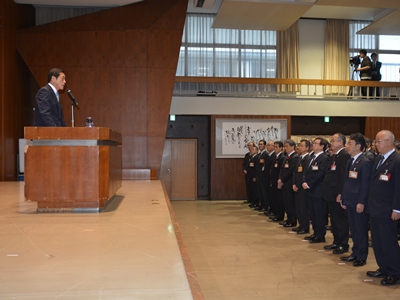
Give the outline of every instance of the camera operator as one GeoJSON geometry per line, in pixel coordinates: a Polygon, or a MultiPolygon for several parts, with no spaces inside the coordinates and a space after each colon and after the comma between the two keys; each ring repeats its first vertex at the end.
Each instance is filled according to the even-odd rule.
{"type": "MultiPolygon", "coordinates": [[[[371,61],[369,57],[367,56],[367,52],[365,49],[361,49],[359,53],[360,53],[360,58],[362,58],[361,66],[357,68],[357,71],[360,71],[360,80],[362,81],[367,80],[371,80],[372,78],[371,61]]],[[[363,87],[362,86],[361,91],[362,96],[367,96],[367,94],[372,97],[372,91],[373,90],[368,87],[363,87]]]]}

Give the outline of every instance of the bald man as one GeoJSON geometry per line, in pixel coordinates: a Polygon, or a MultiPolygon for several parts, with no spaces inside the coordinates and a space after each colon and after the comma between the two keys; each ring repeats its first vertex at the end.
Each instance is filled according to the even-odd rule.
{"type": "Polygon", "coordinates": [[[366,276],[382,278],[381,284],[387,286],[394,285],[400,283],[400,249],[397,238],[397,222],[400,218],[400,156],[396,153],[394,145],[394,134],[387,130],[383,130],[377,133],[375,144],[380,154],[375,158],[372,170],[368,200],[372,243],[375,256],[379,269],[375,271],[368,271],[366,276]]]}

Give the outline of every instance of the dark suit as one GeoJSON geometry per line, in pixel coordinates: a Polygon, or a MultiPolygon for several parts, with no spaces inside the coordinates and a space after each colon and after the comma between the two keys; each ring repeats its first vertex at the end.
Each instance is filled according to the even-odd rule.
{"type": "Polygon", "coordinates": [[[325,176],[323,185],[324,187],[324,198],[327,202],[330,215],[332,232],[334,237],[333,243],[346,249],[349,247],[348,241],[349,239],[349,226],[347,213],[336,200],[337,197],[343,187],[344,180],[347,161],[350,159],[350,156],[343,147],[337,154],[333,154],[330,160],[330,166],[327,171],[325,176]]]}
{"type": "Polygon", "coordinates": [[[393,209],[400,211],[400,156],[394,151],[384,162],[378,169],[377,167],[380,156],[376,156],[372,169],[368,201],[370,220],[372,243],[376,260],[381,272],[385,275],[400,277],[400,249],[397,238],[397,221],[392,221],[391,216],[393,209]]]}
{"type": "Polygon", "coordinates": [[[268,209],[267,198],[267,184],[265,174],[264,176],[265,164],[266,162],[269,158],[268,152],[264,149],[263,151],[259,153],[258,158],[257,165],[256,163],[257,181],[257,190],[259,203],[257,204],[261,207],[259,208],[268,209]]]}
{"type": "Polygon", "coordinates": [[[271,202],[274,196],[274,190],[271,186],[270,181],[271,183],[271,169],[275,161],[276,155],[274,151],[273,152],[269,154],[269,157],[266,162],[264,168],[264,173],[267,186],[267,200],[270,213],[271,211],[272,213],[271,202]]]}
{"type": "Polygon", "coordinates": [[[313,158],[310,158],[310,161],[305,171],[303,177],[303,181],[310,187],[306,191],[307,202],[310,210],[310,216],[312,221],[312,225],[314,232],[314,236],[318,238],[324,238],[326,233],[325,220],[325,214],[326,202],[323,196],[323,183],[326,172],[329,166],[329,159],[326,154],[322,152],[318,156],[313,162],[313,158]]]}
{"type": "Polygon", "coordinates": [[[282,191],[283,195],[284,207],[286,211],[287,217],[287,221],[292,224],[297,225],[297,221],[295,201],[295,194],[293,190],[293,174],[297,165],[299,158],[298,154],[294,151],[291,155],[286,157],[284,161],[283,165],[280,171],[279,179],[281,180],[283,184],[282,191]]]}
{"type": "Polygon", "coordinates": [[[352,160],[347,161],[344,183],[341,194],[342,204],[346,205],[350,229],[352,236],[353,244],[352,251],[352,255],[359,259],[366,260],[368,255],[368,223],[367,208],[368,192],[372,167],[372,163],[365,155],[361,154],[357,158],[353,163],[352,160]],[[357,204],[364,204],[364,211],[358,214],[356,210],[357,204]]]}
{"type": "Polygon", "coordinates": [[[47,85],[41,88],[37,93],[35,99],[34,125],[35,126],[49,126],[53,127],[60,126],[66,126],[62,110],[61,103],[56,99],[58,98],[48,83],[47,85]]]}
{"type": "MultiPolygon", "coordinates": [[[[372,80],[375,81],[380,81],[382,77],[380,71],[382,64],[381,62],[377,61],[373,62],[372,60],[371,64],[372,80]]],[[[372,88],[372,94],[374,97],[376,92],[376,96],[380,96],[380,91],[379,87],[376,87],[372,88]]]]}
{"type": "MultiPolygon", "coordinates": [[[[247,172],[248,172],[249,164],[251,157],[251,153],[249,152],[248,151],[245,155],[243,163],[243,170],[247,172]]],[[[249,182],[247,180],[248,173],[245,173],[245,177],[246,191],[247,199],[250,203],[250,189],[249,182]]]]}
{"type": "Polygon", "coordinates": [[[298,219],[299,225],[300,228],[307,231],[309,230],[310,218],[309,211],[306,199],[306,191],[302,188],[303,180],[303,174],[305,169],[308,165],[307,162],[309,162],[309,156],[307,153],[303,158],[299,157],[296,167],[294,171],[293,180],[293,184],[299,189],[295,194],[296,215],[298,219]]]}
{"type": "Polygon", "coordinates": [[[282,190],[277,188],[279,178],[280,170],[282,166],[285,159],[284,153],[280,153],[279,156],[276,156],[273,161],[271,168],[271,171],[270,184],[272,192],[272,196],[270,200],[271,209],[275,216],[279,219],[283,219],[284,217],[285,212],[283,198],[282,190]]]}
{"type": "Polygon", "coordinates": [[[374,161],[375,157],[376,157],[376,153],[375,153],[371,150],[366,150],[364,153],[364,154],[370,161],[374,161]]]}
{"type": "Polygon", "coordinates": [[[247,180],[247,185],[249,188],[249,201],[254,204],[254,203],[258,203],[257,183],[256,180],[256,166],[258,159],[258,154],[255,154],[255,155],[249,158],[249,162],[248,164],[246,180],[247,180]]]}

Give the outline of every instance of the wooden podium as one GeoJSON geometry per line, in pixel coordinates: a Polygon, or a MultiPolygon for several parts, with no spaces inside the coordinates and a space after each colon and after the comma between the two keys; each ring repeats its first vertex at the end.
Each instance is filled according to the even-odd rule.
{"type": "Polygon", "coordinates": [[[121,134],[110,129],[98,127],[25,127],[24,138],[32,141],[32,145],[25,147],[25,197],[27,201],[36,201],[38,205],[38,212],[67,211],[99,211],[103,209],[121,186],[122,172],[122,138],[121,134]]]}

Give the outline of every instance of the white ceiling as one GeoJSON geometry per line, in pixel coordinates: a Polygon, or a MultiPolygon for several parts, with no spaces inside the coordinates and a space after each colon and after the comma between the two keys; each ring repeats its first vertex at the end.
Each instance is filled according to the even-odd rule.
{"type": "MultiPolygon", "coordinates": [[[[335,19],[371,20],[374,23],[360,31],[361,34],[371,34],[400,35],[400,0],[204,0],[204,8],[197,8],[193,5],[199,0],[188,0],[188,12],[207,13],[213,13],[217,14],[213,27],[218,28],[247,29],[280,30],[284,30],[288,28],[300,18],[335,19]]],[[[152,1],[150,0],[14,0],[16,3],[46,6],[101,7],[109,7],[120,6],[142,1],[152,1]]]]}

